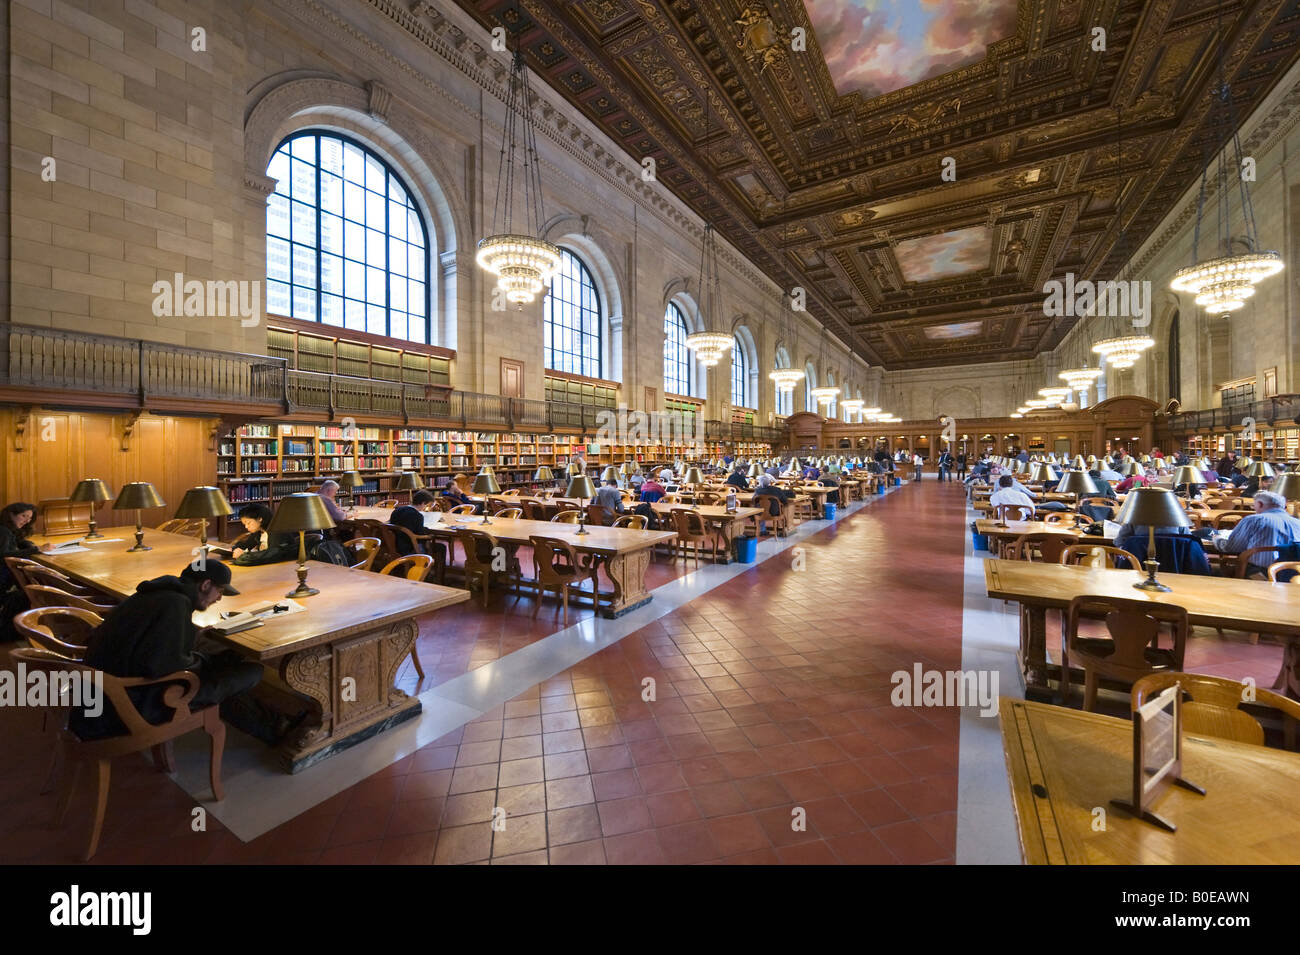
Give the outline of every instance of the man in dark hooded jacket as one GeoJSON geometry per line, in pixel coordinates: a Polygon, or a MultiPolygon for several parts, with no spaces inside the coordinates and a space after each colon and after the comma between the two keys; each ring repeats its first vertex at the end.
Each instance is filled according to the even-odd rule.
{"type": "MultiPolygon", "coordinates": [[[[156,678],[187,669],[199,676],[199,690],[189,705],[193,709],[221,702],[223,718],[230,709],[230,699],[254,687],[263,678],[262,664],[244,659],[236,652],[213,644],[195,649],[201,631],[190,619],[195,612],[205,610],[226,595],[239,594],[231,585],[231,569],[210,557],[197,566],[190,564],[176,576],[164,576],[140,583],[135,593],[119,604],[91,634],[84,663],[117,677],[156,678]]],[[[107,701],[101,716],[89,717],[74,709],[70,727],[81,739],[98,739],[126,733],[126,727],[107,701]]],[[[172,711],[163,701],[166,685],[128,689],[128,693],[145,719],[156,724],[168,721],[172,711]]],[[[231,721],[262,739],[274,734],[260,732],[244,718],[231,721]]]]}

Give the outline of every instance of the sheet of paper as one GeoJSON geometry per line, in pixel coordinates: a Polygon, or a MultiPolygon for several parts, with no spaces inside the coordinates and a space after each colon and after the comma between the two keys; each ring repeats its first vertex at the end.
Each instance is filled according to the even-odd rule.
{"type": "Polygon", "coordinates": [[[91,548],[80,546],[80,543],[73,544],[59,547],[49,553],[59,555],[86,552],[91,552],[91,548]]]}
{"type": "Polygon", "coordinates": [[[93,545],[98,544],[117,542],[122,542],[126,539],[120,538],[98,538],[96,539],[83,540],[81,543],[93,545]]]}
{"type": "Polygon", "coordinates": [[[1107,539],[1111,540],[1115,539],[1122,524],[1107,520],[1103,522],[1103,536],[1107,539]]]}

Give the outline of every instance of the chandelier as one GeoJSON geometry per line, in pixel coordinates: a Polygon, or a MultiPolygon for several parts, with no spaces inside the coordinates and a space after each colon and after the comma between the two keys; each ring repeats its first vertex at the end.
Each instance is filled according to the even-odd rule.
{"type": "Polygon", "coordinates": [[[1054,403],[1046,399],[1030,399],[1025,401],[1025,406],[1032,410],[1042,410],[1052,406],[1054,403]]]}
{"type": "Polygon", "coordinates": [[[860,412],[865,403],[864,399],[852,398],[848,398],[840,402],[841,407],[849,414],[854,414],[860,412]]]}
{"type": "MultiPolygon", "coordinates": [[[[698,286],[700,314],[703,330],[689,335],[685,338],[685,345],[705,367],[714,367],[732,346],[733,340],[730,335],[712,331],[720,297],[720,284],[716,236],[712,224],[706,221],[703,230],[698,286]]],[[[705,141],[709,138],[710,120],[707,95],[705,101],[706,108],[705,141]]],[[[710,184],[708,199],[712,204],[710,184]]]]}
{"type": "Polygon", "coordinates": [[[1242,174],[1244,159],[1232,107],[1231,88],[1224,76],[1224,52],[1220,41],[1219,59],[1219,84],[1210,94],[1217,102],[1218,129],[1211,140],[1216,143],[1223,141],[1223,125],[1231,132],[1231,141],[1235,162],[1229,164],[1227,143],[1220,152],[1216,178],[1217,234],[1220,256],[1204,261],[1197,261],[1202,220],[1208,188],[1209,167],[1212,161],[1206,156],[1203,166],[1192,255],[1192,264],[1176,271],[1170,285],[1174,291],[1193,293],[1196,303],[1212,314],[1226,313],[1242,307],[1253,294],[1257,283],[1283,270],[1283,260],[1277,251],[1258,251],[1256,225],[1247,181],[1242,174]],[[1240,204],[1245,234],[1237,239],[1247,251],[1233,255],[1229,208],[1233,179],[1240,192],[1240,204]]]}
{"type": "Polygon", "coordinates": [[[840,394],[840,388],[833,386],[824,386],[810,389],[809,394],[814,397],[819,405],[824,404],[828,404],[840,394]]]}
{"type": "Polygon", "coordinates": [[[1072,396],[1072,392],[1071,388],[1060,386],[1040,388],[1038,394],[1042,397],[1051,401],[1053,405],[1058,405],[1072,396]]]}
{"type": "Polygon", "coordinates": [[[1102,356],[1107,364],[1117,369],[1126,369],[1134,366],[1144,351],[1154,346],[1154,340],[1144,336],[1121,336],[1100,341],[1092,346],[1092,351],[1102,356]]]}
{"type": "Polygon", "coordinates": [[[560,249],[539,237],[544,223],[540,168],[531,103],[532,95],[521,47],[517,47],[511,64],[494,210],[493,233],[478,242],[476,260],[479,266],[497,277],[497,287],[510,302],[520,305],[532,301],[551,281],[561,264],[560,249]],[[525,212],[522,233],[513,230],[513,211],[517,192],[521,192],[525,212]],[[524,152],[522,190],[515,189],[515,154],[521,144],[524,152]],[[517,129],[522,116],[522,130],[517,129]],[[502,228],[498,231],[499,214],[502,228]]]}
{"type": "Polygon", "coordinates": [[[695,355],[698,361],[706,367],[714,367],[719,363],[721,358],[732,345],[732,338],[725,334],[709,332],[699,332],[687,336],[684,343],[695,355]]]}
{"type": "Polygon", "coordinates": [[[1067,370],[1059,373],[1058,377],[1066,382],[1072,390],[1085,391],[1097,379],[1103,375],[1103,370],[1082,367],[1067,370]]]}
{"type": "Polygon", "coordinates": [[[793,392],[796,386],[804,377],[804,372],[795,369],[785,368],[779,368],[769,373],[769,377],[775,384],[777,391],[783,394],[789,394],[793,392]]]}

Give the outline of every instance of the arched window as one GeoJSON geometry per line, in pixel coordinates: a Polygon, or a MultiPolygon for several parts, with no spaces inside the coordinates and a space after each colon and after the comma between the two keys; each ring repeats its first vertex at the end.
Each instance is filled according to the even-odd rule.
{"type": "Polygon", "coordinates": [[[818,387],[817,383],[815,370],[811,363],[808,363],[805,368],[805,411],[814,412],[818,411],[816,399],[811,393],[814,388],[818,387]]]}
{"type": "Polygon", "coordinates": [[[431,342],[430,315],[429,237],[424,221],[406,186],[382,158],[362,145],[340,134],[305,130],[286,139],[272,156],[266,174],[278,182],[267,206],[267,310],[299,319],[426,344],[431,342]]]}
{"type": "Polygon", "coordinates": [[[731,359],[731,405],[741,407],[749,407],[747,391],[748,387],[748,373],[744,348],[739,336],[733,336],[733,343],[731,359]]]}
{"type": "MultiPolygon", "coordinates": [[[[782,392],[780,389],[775,391],[775,413],[779,416],[787,416],[792,413],[793,397],[793,391],[782,392]]],[[[777,368],[790,368],[790,357],[783,347],[777,350],[775,363],[777,368]]]]}
{"type": "MultiPolygon", "coordinates": [[[[837,400],[832,397],[826,407],[825,416],[829,419],[835,419],[837,416],[837,400]]],[[[828,372],[826,386],[829,387],[834,387],[836,383],[834,373],[828,372]]]]}
{"type": "Polygon", "coordinates": [[[669,393],[690,396],[692,356],[685,344],[688,332],[685,317],[680,308],[676,304],[669,302],[664,317],[664,390],[669,393]]]}
{"type": "Polygon", "coordinates": [[[552,280],[551,287],[545,298],[544,319],[545,368],[597,378],[602,378],[601,304],[598,291],[586,265],[568,250],[561,248],[561,267],[552,280]]]}
{"type": "Polygon", "coordinates": [[[1181,402],[1181,366],[1179,332],[1179,312],[1175,310],[1170,323],[1167,355],[1168,365],[1168,398],[1177,400],[1181,402]]]}

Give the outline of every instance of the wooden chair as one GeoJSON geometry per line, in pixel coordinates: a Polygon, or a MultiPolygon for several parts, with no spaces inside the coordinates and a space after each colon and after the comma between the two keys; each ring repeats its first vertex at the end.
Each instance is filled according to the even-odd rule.
{"type": "Polygon", "coordinates": [[[648,525],[648,519],[643,515],[635,514],[621,516],[614,521],[613,527],[621,527],[639,530],[645,530],[648,525]]]}
{"type": "Polygon", "coordinates": [[[56,653],[65,658],[79,661],[83,659],[91,632],[103,622],[103,617],[98,613],[79,608],[65,607],[42,607],[25,611],[16,615],[13,621],[15,630],[31,647],[56,653]]]}
{"type": "Polygon", "coordinates": [[[1157,670],[1182,671],[1189,625],[1185,608],[1169,604],[1159,604],[1139,599],[1096,596],[1079,596],[1071,600],[1062,634],[1061,687],[1063,704],[1069,705],[1071,656],[1080,663],[1085,673],[1084,711],[1091,711],[1094,707],[1099,679],[1104,676],[1131,684],[1157,670]],[[1103,616],[1110,639],[1079,636],[1079,623],[1082,618],[1103,616]],[[1158,644],[1161,623],[1169,623],[1173,631],[1173,649],[1161,649],[1158,644]]]}
{"type": "Polygon", "coordinates": [[[110,704],[127,730],[126,734],[99,740],[82,740],[66,727],[60,732],[58,748],[62,763],[69,768],[55,823],[62,824],[70,807],[82,766],[90,763],[95,769],[95,807],[90,835],[84,859],[88,861],[95,855],[102,832],[110,785],[112,760],[118,756],[151,750],[161,770],[171,766],[170,744],[173,740],[196,730],[203,730],[210,738],[210,783],[216,802],[225,798],[220,775],[226,730],[215,704],[191,712],[189,705],[199,690],[199,677],[191,671],[179,671],[157,678],[119,678],[47,650],[25,648],[11,651],[11,657],[24,663],[29,671],[68,672],[101,680],[105,702],[110,704]],[[146,721],[134,704],[127,690],[164,685],[163,703],[174,711],[168,721],[155,725],[146,721]]]}
{"type": "Polygon", "coordinates": [[[452,499],[444,496],[438,496],[434,502],[434,507],[439,511],[445,513],[451,511],[454,506],[452,499]]]}
{"type": "Polygon", "coordinates": [[[616,513],[608,509],[601,505],[591,504],[586,508],[586,517],[589,524],[600,526],[609,526],[616,513]]]}
{"type": "Polygon", "coordinates": [[[472,515],[476,513],[476,509],[474,505],[468,504],[454,505],[449,509],[447,513],[459,515],[472,515]]]}
{"type": "Polygon", "coordinates": [[[996,506],[994,509],[997,520],[1001,523],[1012,521],[1019,521],[1032,520],[1034,511],[1032,507],[1027,505],[1004,504],[996,506]]]}
{"type": "Polygon", "coordinates": [[[687,560],[687,545],[691,547],[694,553],[695,565],[698,569],[700,548],[706,542],[716,550],[713,539],[703,518],[698,512],[688,508],[674,508],[670,513],[682,559],[687,560]]]}
{"type": "Polygon", "coordinates": [[[114,605],[97,603],[85,598],[54,587],[36,584],[32,584],[23,588],[32,608],[69,607],[87,611],[101,615],[105,615],[114,609],[114,605]]]}
{"type": "Polygon", "coordinates": [[[1140,569],[1138,560],[1125,550],[1112,546],[1089,544],[1080,545],[1076,544],[1065,548],[1061,556],[1060,563],[1070,565],[1084,564],[1089,566],[1110,569],[1140,569]]]}
{"type": "Polygon", "coordinates": [[[34,582],[26,574],[27,569],[44,569],[45,565],[27,558],[17,557],[5,557],[4,561],[14,582],[20,587],[34,582]]]}
{"type": "MultiPolygon", "coordinates": [[[[582,563],[575,549],[569,542],[555,538],[530,535],[529,539],[533,550],[535,590],[536,594],[535,617],[544,590],[555,589],[562,602],[564,626],[567,626],[567,612],[569,588],[590,575],[590,567],[582,563]]],[[[593,587],[593,603],[597,600],[593,587]]]]}
{"type": "MultiPolygon", "coordinates": [[[[1181,710],[1184,730],[1189,733],[1260,746],[1266,745],[1263,725],[1242,706],[1246,701],[1246,685],[1232,680],[1203,674],[1163,671],[1142,678],[1133,685],[1131,693],[1132,707],[1135,712],[1154,696],[1176,684],[1181,684],[1183,699],[1181,710]]],[[[1283,717],[1285,749],[1295,749],[1295,721],[1300,718],[1300,703],[1269,690],[1252,687],[1253,698],[1245,705],[1275,711],[1283,717]]]]}
{"type": "Polygon", "coordinates": [[[1193,500],[1182,502],[1185,510],[1190,511],[1194,510],[1199,511],[1207,511],[1213,509],[1210,502],[1203,500],[1200,501],[1193,500]]]}
{"type": "Polygon", "coordinates": [[[39,585],[56,589],[110,609],[119,602],[116,598],[96,589],[72,580],[58,571],[33,561],[29,561],[30,566],[23,566],[22,575],[33,585],[39,585]]]}
{"type": "Polygon", "coordinates": [[[380,539],[371,537],[362,537],[346,541],[342,546],[348,551],[350,558],[357,562],[351,564],[351,569],[365,571],[370,570],[378,552],[381,543],[380,539]]]}
{"type": "Polygon", "coordinates": [[[504,519],[518,519],[522,518],[524,512],[522,507],[506,507],[496,512],[495,516],[504,519]]]}
{"type": "Polygon", "coordinates": [[[1212,525],[1214,529],[1228,529],[1236,526],[1244,517],[1250,516],[1254,511],[1229,511],[1217,515],[1213,518],[1212,525]]]}
{"type": "Polygon", "coordinates": [[[1039,561],[1047,563],[1061,563],[1065,550],[1077,542],[1077,538],[1071,535],[1043,532],[1021,534],[1012,544],[1008,553],[1008,559],[1034,561],[1036,554],[1039,561]]]}
{"type": "Polygon", "coordinates": [[[445,583],[448,560],[446,551],[442,542],[418,537],[405,527],[389,524],[379,524],[378,529],[382,543],[382,563],[388,563],[404,556],[425,554],[431,557],[435,570],[435,575],[439,583],[445,583]],[[401,547],[399,540],[405,545],[401,547]]]}
{"type": "Polygon", "coordinates": [[[701,505],[716,505],[722,502],[723,496],[717,493],[706,491],[702,491],[697,494],[697,503],[701,505]]]}
{"type": "Polygon", "coordinates": [[[577,509],[571,508],[565,508],[557,512],[549,521],[555,523],[579,524],[582,515],[577,509]]]}
{"type": "Polygon", "coordinates": [[[176,518],[164,522],[156,527],[155,529],[161,532],[174,533],[180,533],[179,529],[184,527],[190,523],[189,519],[181,518],[176,518]]]}
{"type": "MultiPolygon", "coordinates": [[[[379,571],[380,575],[389,576],[402,576],[411,581],[424,582],[435,562],[433,556],[417,553],[392,560],[379,571]]],[[[420,680],[424,679],[425,675],[418,654],[418,634],[417,639],[412,645],[411,650],[412,660],[420,680]]]]}
{"type": "Polygon", "coordinates": [[[489,516],[493,516],[508,506],[505,501],[495,497],[488,497],[485,502],[485,510],[489,516]]]}
{"type": "Polygon", "coordinates": [[[503,574],[518,580],[523,577],[516,552],[511,548],[502,548],[506,555],[506,565],[503,571],[493,569],[494,560],[500,545],[495,537],[488,532],[478,529],[460,528],[455,535],[466,555],[464,568],[466,587],[472,592],[475,582],[479,584],[482,592],[483,608],[487,607],[491,582],[494,577],[503,574]]]}
{"type": "Polygon", "coordinates": [[[396,507],[399,501],[395,499],[385,499],[377,502],[375,506],[381,508],[390,509],[396,507]]]}
{"type": "Polygon", "coordinates": [[[1078,502],[1080,506],[1086,504],[1108,507],[1115,509],[1119,506],[1115,499],[1099,495],[1081,498],[1078,502]]]}
{"type": "Polygon", "coordinates": [[[1283,582],[1300,583],[1300,561],[1279,561],[1270,565],[1267,569],[1267,575],[1269,580],[1275,582],[1283,582]],[[1287,580],[1281,581],[1279,575],[1284,572],[1289,572],[1293,573],[1287,580]]]}
{"type": "Polygon", "coordinates": [[[517,488],[511,488],[502,492],[502,497],[518,497],[521,495],[521,491],[517,488]]]}
{"type": "MultiPolygon", "coordinates": [[[[1231,576],[1242,578],[1246,577],[1251,565],[1251,558],[1258,554],[1266,554],[1271,553],[1280,556],[1282,552],[1291,550],[1292,545],[1283,544],[1283,545],[1254,547],[1246,549],[1234,555],[1224,554],[1220,557],[1232,557],[1234,562],[1231,576]]],[[[1272,565],[1268,565],[1270,570],[1272,565]]]]}

